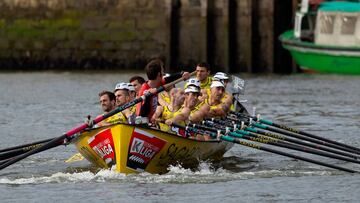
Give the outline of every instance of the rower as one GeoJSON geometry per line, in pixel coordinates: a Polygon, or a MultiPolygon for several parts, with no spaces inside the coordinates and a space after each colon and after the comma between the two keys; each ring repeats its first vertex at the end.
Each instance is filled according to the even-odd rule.
{"type": "Polygon", "coordinates": [[[170,90],[170,105],[166,106],[160,106],[162,105],[157,106],[157,108],[151,119],[151,123],[158,123],[161,130],[165,131],[169,131],[170,130],[169,126],[165,125],[164,125],[160,122],[163,122],[174,117],[175,113],[179,111],[181,108],[184,102],[185,97],[184,96],[184,92],[185,91],[180,88],[174,88],[170,90]]]}
{"type": "Polygon", "coordinates": [[[109,91],[104,90],[99,93],[99,102],[104,113],[107,113],[115,109],[116,105],[115,106],[116,99],[114,93],[113,93],[109,91]]]}
{"type": "Polygon", "coordinates": [[[210,107],[210,111],[207,113],[207,117],[225,117],[230,108],[231,104],[231,101],[230,103],[226,103],[222,100],[225,94],[225,87],[223,83],[219,81],[214,80],[213,82],[212,80],[211,86],[210,93],[208,97],[205,101],[210,107]]]}
{"type": "Polygon", "coordinates": [[[196,78],[199,80],[200,84],[200,88],[203,89],[209,89],[212,81],[212,79],[210,75],[210,68],[209,64],[208,64],[204,62],[197,64],[196,69],[196,78]]]}
{"type": "MultiPolygon", "coordinates": [[[[123,105],[129,102],[130,101],[129,88],[128,84],[123,82],[119,83],[115,86],[115,88],[114,92],[116,99],[116,106],[118,107],[123,105]]],[[[128,119],[132,118],[133,112],[131,112],[131,109],[126,109],[112,116],[105,120],[110,124],[117,123],[119,122],[122,123],[128,123],[128,119]]]]}
{"type": "MultiPolygon", "coordinates": [[[[160,59],[154,59],[147,64],[145,68],[146,73],[148,78],[148,81],[143,84],[140,90],[138,95],[141,96],[145,94],[148,91],[153,94],[157,93],[156,92],[156,88],[157,88],[165,84],[175,80],[179,78],[183,78],[185,80],[189,78],[190,74],[187,72],[173,74],[168,77],[164,80],[162,76],[163,76],[164,64],[160,59]]],[[[151,118],[155,111],[157,107],[158,103],[158,97],[157,95],[153,95],[141,103],[138,104],[136,108],[136,115],[142,117],[151,118]]]]}
{"type": "Polygon", "coordinates": [[[135,76],[131,77],[129,81],[129,82],[134,86],[137,96],[139,92],[143,83],[145,83],[145,79],[143,77],[139,76],[135,76]]]}
{"type": "Polygon", "coordinates": [[[227,91],[226,92],[227,85],[229,81],[229,78],[227,74],[222,72],[218,72],[213,76],[213,80],[216,80],[222,82],[224,84],[225,92],[225,93],[222,99],[221,99],[224,104],[230,105],[230,110],[235,111],[234,100],[232,94],[227,91]]]}
{"type": "MultiPolygon", "coordinates": [[[[135,88],[132,84],[133,83],[127,83],[128,86],[129,96],[130,99],[128,100],[133,101],[136,97],[136,93],[137,95],[135,88]]],[[[132,106],[128,109],[130,109],[131,113],[135,115],[136,111],[136,106],[132,106]]]]}
{"type": "MultiPolygon", "coordinates": [[[[170,97],[170,93],[171,89],[175,88],[175,84],[174,86],[169,88],[164,91],[160,92],[158,95],[158,101],[159,105],[163,106],[167,106],[171,105],[170,97]]],[[[166,81],[166,78],[170,76],[170,73],[169,75],[168,73],[163,76],[164,81],[165,79],[166,81]]]]}
{"type": "Polygon", "coordinates": [[[166,124],[171,125],[174,123],[181,125],[185,125],[185,123],[192,122],[198,122],[202,121],[205,115],[206,115],[210,108],[205,102],[200,102],[198,98],[198,97],[200,93],[200,88],[198,87],[192,86],[188,86],[185,90],[185,98],[184,105],[178,111],[174,113],[173,118],[171,118],[165,121],[166,124]]]}
{"type": "MultiPolygon", "coordinates": [[[[114,110],[116,106],[115,104],[116,100],[115,96],[113,92],[107,91],[104,90],[99,93],[99,101],[102,109],[104,113],[104,114],[108,113],[113,110],[114,110]]],[[[108,120],[106,119],[96,125],[99,126],[105,126],[110,124],[106,121],[108,120]]],[[[87,121],[85,122],[88,122],[90,125],[91,120],[87,121]]]]}
{"type": "Polygon", "coordinates": [[[127,83],[129,92],[130,101],[134,100],[136,97],[136,92],[135,88],[132,83],[127,83]]]}

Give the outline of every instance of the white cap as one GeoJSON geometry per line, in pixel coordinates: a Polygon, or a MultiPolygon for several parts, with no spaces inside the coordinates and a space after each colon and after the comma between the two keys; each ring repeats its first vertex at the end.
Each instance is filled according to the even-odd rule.
{"type": "Polygon", "coordinates": [[[225,87],[223,83],[219,81],[213,80],[215,81],[212,81],[210,88],[217,87],[225,87]]]}
{"type": "Polygon", "coordinates": [[[198,87],[192,86],[188,86],[185,90],[184,92],[187,93],[193,92],[194,93],[199,93],[200,92],[198,87]]]}
{"type": "Polygon", "coordinates": [[[190,78],[185,85],[185,89],[186,88],[189,86],[191,86],[200,87],[200,83],[198,79],[194,78],[190,78]]]}
{"type": "Polygon", "coordinates": [[[218,72],[212,77],[216,80],[228,80],[229,78],[226,73],[220,72],[218,72]]]}
{"type": "Polygon", "coordinates": [[[131,91],[135,91],[135,88],[131,83],[127,83],[128,87],[128,90],[131,91]]]}
{"type": "Polygon", "coordinates": [[[127,83],[123,82],[116,84],[115,88],[115,92],[117,90],[129,90],[129,87],[127,83]]]}

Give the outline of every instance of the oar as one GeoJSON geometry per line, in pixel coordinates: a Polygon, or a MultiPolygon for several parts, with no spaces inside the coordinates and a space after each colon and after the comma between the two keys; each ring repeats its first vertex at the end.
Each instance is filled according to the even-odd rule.
{"type": "MultiPolygon", "coordinates": [[[[355,159],[359,159],[360,157],[354,154],[349,153],[337,150],[323,146],[324,145],[314,144],[309,142],[305,142],[297,139],[293,139],[288,137],[273,133],[272,133],[255,128],[245,126],[243,130],[255,133],[269,137],[273,138],[278,139],[292,143],[296,143],[296,144],[305,146],[320,150],[329,152],[343,156],[349,157],[355,159]]],[[[212,125],[212,122],[218,123],[224,126],[233,127],[231,126],[237,125],[234,127],[240,128],[241,126],[236,124],[230,123],[223,120],[215,119],[211,119],[211,121],[205,121],[204,124],[207,125],[212,125]]],[[[222,127],[217,125],[216,127],[222,127]]]]}
{"type": "MultiPolygon", "coordinates": [[[[295,133],[288,131],[280,129],[271,126],[260,124],[262,123],[257,122],[253,122],[251,125],[257,128],[258,128],[270,131],[297,138],[297,139],[304,140],[315,143],[320,144],[325,146],[334,148],[340,150],[356,154],[360,154],[360,152],[338,145],[321,140],[313,138],[295,133]]],[[[228,116],[227,119],[229,119],[235,122],[245,122],[248,126],[249,122],[250,124],[249,119],[244,120],[243,118],[239,119],[231,117],[228,116]]]]}
{"type": "Polygon", "coordinates": [[[262,130],[267,130],[278,133],[293,137],[304,140],[319,144],[330,147],[335,148],[339,150],[345,151],[356,154],[360,154],[360,152],[359,151],[355,151],[351,149],[338,145],[324,141],[301,135],[291,132],[279,129],[274,127],[268,126],[258,123],[253,123],[252,125],[257,128],[264,129],[262,130]]]}
{"type": "MultiPolygon", "coordinates": [[[[1,170],[31,155],[38,153],[47,149],[50,148],[58,146],[64,143],[64,141],[71,140],[73,135],[74,135],[89,127],[91,127],[88,123],[84,123],[76,127],[65,133],[59,137],[53,139],[49,142],[38,148],[37,148],[15,157],[4,163],[0,165],[0,170],[1,170]]],[[[155,93],[148,92],[140,97],[137,98],[132,101],[120,106],[106,114],[96,117],[93,121],[93,125],[97,124],[105,119],[114,115],[145,100],[145,99],[157,94],[174,85],[182,81],[182,78],[180,78],[176,80],[158,88],[157,88],[155,93]]],[[[191,76],[195,74],[196,73],[195,71],[190,74],[191,76]]]]}
{"type": "Polygon", "coordinates": [[[320,140],[337,145],[354,150],[355,151],[360,152],[360,148],[359,148],[342,143],[332,140],[321,137],[316,135],[299,130],[282,124],[276,123],[272,121],[263,119],[253,116],[251,116],[243,114],[236,112],[231,112],[234,114],[238,116],[243,117],[251,118],[255,121],[271,126],[272,126],[288,131],[306,136],[316,139],[320,140]]]}
{"type": "MultiPolygon", "coordinates": [[[[229,136],[223,135],[219,136],[218,137],[216,133],[208,133],[210,136],[215,138],[217,137],[222,140],[225,141],[235,143],[252,148],[265,151],[284,156],[297,159],[316,164],[343,171],[353,173],[358,173],[358,171],[353,170],[334,165],[332,164],[326,163],[308,158],[295,155],[281,151],[270,148],[252,143],[246,142],[237,138],[236,138],[229,136]]],[[[185,130],[191,131],[195,133],[202,133],[204,132],[195,127],[188,126],[185,130]]],[[[176,126],[177,127],[185,129],[183,127],[175,124],[176,126]]],[[[213,132],[217,132],[219,130],[217,129],[213,129],[213,132]]]]}
{"type": "Polygon", "coordinates": [[[22,154],[27,152],[31,150],[39,147],[52,140],[53,139],[46,139],[48,140],[44,140],[28,144],[26,144],[2,150],[3,152],[0,153],[0,160],[3,160],[11,158],[22,154]]]}
{"type": "Polygon", "coordinates": [[[253,133],[242,130],[240,130],[233,132],[229,133],[229,135],[234,137],[247,139],[248,140],[276,146],[286,148],[303,152],[317,155],[325,157],[332,158],[336,159],[350,162],[360,164],[360,161],[346,157],[341,156],[325,152],[307,147],[282,141],[277,139],[271,138],[253,133]]]}
{"type": "Polygon", "coordinates": [[[0,153],[9,151],[18,150],[16,149],[24,150],[31,149],[37,146],[39,145],[37,144],[42,144],[50,141],[54,138],[50,138],[50,139],[41,140],[36,142],[25,144],[17,146],[7,148],[3,149],[0,150],[0,153]]]}

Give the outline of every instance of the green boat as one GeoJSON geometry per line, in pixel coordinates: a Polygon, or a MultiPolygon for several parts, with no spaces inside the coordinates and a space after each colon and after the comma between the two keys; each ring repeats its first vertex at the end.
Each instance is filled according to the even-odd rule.
{"type": "Polygon", "coordinates": [[[324,2],[318,5],[309,5],[309,0],[302,0],[300,9],[296,13],[294,30],[287,31],[280,36],[280,40],[284,48],[289,50],[294,60],[304,72],[329,73],[339,74],[360,75],[360,5],[359,1],[353,2],[346,1],[324,2]]]}

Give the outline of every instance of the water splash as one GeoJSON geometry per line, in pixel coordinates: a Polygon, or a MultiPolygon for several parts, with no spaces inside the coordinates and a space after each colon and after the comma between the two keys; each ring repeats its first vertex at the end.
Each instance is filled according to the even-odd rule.
{"type": "Polygon", "coordinates": [[[309,170],[304,171],[284,170],[264,170],[256,171],[234,172],[221,168],[215,169],[208,163],[201,163],[197,170],[186,169],[180,166],[170,166],[168,173],[160,175],[147,173],[134,174],[124,175],[126,174],[116,173],[115,168],[109,169],[103,169],[96,172],[87,171],[75,172],[71,173],[67,172],[59,172],[49,175],[40,175],[28,177],[4,177],[0,178],[0,184],[16,185],[35,184],[60,183],[96,183],[107,182],[130,183],[137,183],[141,184],[152,183],[161,183],[182,184],[201,183],[206,184],[218,182],[223,182],[246,179],[262,178],[281,177],[317,176],[323,176],[336,175],[336,172],[309,170]]]}

